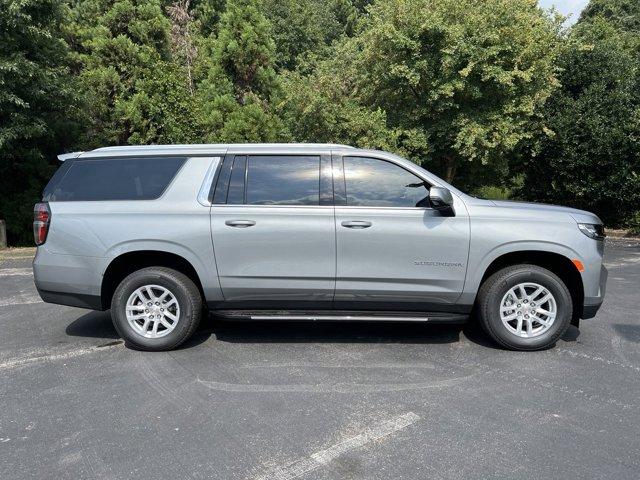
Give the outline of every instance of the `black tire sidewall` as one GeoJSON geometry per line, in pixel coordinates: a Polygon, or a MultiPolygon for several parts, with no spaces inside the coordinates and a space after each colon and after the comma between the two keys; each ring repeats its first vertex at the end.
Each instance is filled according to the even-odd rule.
{"type": "Polygon", "coordinates": [[[498,273],[483,300],[483,319],[485,327],[490,335],[499,343],[509,348],[524,350],[537,350],[552,347],[569,326],[573,310],[571,295],[562,281],[553,273],[539,267],[531,267],[524,266],[520,268],[498,273]],[[500,308],[503,297],[509,289],[518,284],[528,282],[540,284],[551,292],[555,299],[557,308],[557,316],[551,328],[539,336],[528,338],[519,337],[510,332],[503,324],[500,315],[500,308]]]}
{"type": "Polygon", "coordinates": [[[127,345],[134,348],[145,350],[168,350],[174,348],[188,338],[193,330],[193,322],[198,321],[196,309],[200,307],[193,304],[193,298],[189,291],[190,286],[186,284],[182,276],[167,269],[146,268],[131,274],[123,280],[117,288],[113,296],[111,306],[111,314],[114,326],[127,345]],[[158,338],[146,338],[139,334],[130,326],[126,317],[126,303],[130,295],[138,288],[145,285],[158,285],[168,289],[174,295],[178,302],[180,310],[179,320],[174,330],[165,336],[158,338]]]}

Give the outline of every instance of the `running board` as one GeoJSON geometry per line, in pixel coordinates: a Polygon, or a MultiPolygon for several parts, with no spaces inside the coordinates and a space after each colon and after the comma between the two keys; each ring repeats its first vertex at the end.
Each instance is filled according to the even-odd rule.
{"type": "Polygon", "coordinates": [[[391,322],[428,322],[433,323],[437,322],[456,323],[465,322],[469,316],[465,314],[434,312],[399,312],[377,311],[315,311],[261,310],[213,310],[212,314],[231,320],[253,320],[276,321],[363,321],[370,322],[374,321],[391,322]]]}

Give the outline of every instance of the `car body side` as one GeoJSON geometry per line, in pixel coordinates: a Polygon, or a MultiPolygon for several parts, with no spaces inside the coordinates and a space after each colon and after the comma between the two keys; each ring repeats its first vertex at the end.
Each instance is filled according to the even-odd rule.
{"type": "MultiPolygon", "coordinates": [[[[105,287],[105,277],[122,256],[140,253],[168,255],[190,267],[208,305],[223,305],[225,301],[216,262],[216,237],[212,237],[211,218],[217,207],[198,200],[198,194],[206,184],[211,167],[227,154],[301,154],[372,157],[397,164],[434,186],[446,187],[452,192],[457,220],[462,227],[461,234],[467,243],[466,254],[458,260],[465,272],[461,290],[440,305],[443,311],[471,312],[481,283],[494,267],[510,257],[534,261],[540,253],[548,262],[562,264],[570,276],[577,279],[574,290],[578,316],[588,318],[594,315],[603,299],[606,271],[603,266],[603,242],[591,239],[579,232],[577,222],[602,223],[596,216],[588,212],[553,206],[482,200],[467,195],[415,164],[390,153],[335,146],[279,146],[263,147],[258,151],[254,145],[231,145],[218,148],[175,146],[163,153],[188,158],[162,195],[155,200],[50,202],[52,220],[46,243],[39,247],[34,262],[35,283],[44,301],[100,310],[108,309],[112,291],[105,287]],[[582,272],[575,267],[576,259],[584,266],[582,272]]],[[[152,154],[141,150],[99,149],[86,155],[93,157],[152,154]]],[[[432,260],[447,256],[435,251],[432,260]]],[[[119,267],[126,269],[126,260],[119,267]]],[[[425,242],[430,241],[426,230],[425,242]]],[[[164,154],[156,149],[153,154],[164,154]]]]}

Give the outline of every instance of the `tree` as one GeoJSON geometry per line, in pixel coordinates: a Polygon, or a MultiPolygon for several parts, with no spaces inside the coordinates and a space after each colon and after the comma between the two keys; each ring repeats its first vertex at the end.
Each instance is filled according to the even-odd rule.
{"type": "Polygon", "coordinates": [[[635,213],[640,212],[640,113],[640,76],[639,72],[640,40],[634,27],[627,29],[629,25],[637,25],[639,12],[635,1],[599,1],[592,3],[572,30],[569,40],[560,58],[562,88],[553,95],[544,112],[549,132],[538,140],[534,157],[529,158],[522,166],[524,181],[520,194],[526,198],[566,204],[597,212],[607,224],[616,226],[625,224],[635,213]],[[615,12],[628,12],[617,18],[615,12]],[[635,11],[633,16],[626,14],[635,11]]]}
{"type": "Polygon", "coordinates": [[[339,67],[335,61],[322,61],[317,64],[306,65],[301,69],[311,73],[289,72],[282,75],[283,89],[285,97],[278,105],[278,112],[297,141],[314,142],[344,143],[361,147],[405,152],[402,148],[402,140],[409,137],[404,131],[387,127],[387,113],[378,108],[371,108],[360,103],[353,93],[357,86],[353,83],[356,76],[353,68],[355,64],[352,55],[358,53],[349,48],[352,44],[348,43],[334,50],[335,58],[340,58],[339,67]]]}
{"type": "Polygon", "coordinates": [[[274,67],[275,44],[271,36],[271,27],[261,10],[258,2],[247,0],[230,0],[220,20],[218,36],[212,44],[211,58],[204,62],[208,67],[207,75],[198,86],[198,95],[203,114],[203,123],[206,129],[205,137],[206,141],[235,142],[264,142],[289,138],[280,120],[273,112],[271,101],[278,92],[278,83],[274,67]]]}
{"type": "Polygon", "coordinates": [[[135,92],[127,99],[118,103],[115,108],[114,113],[120,125],[126,125],[129,135],[126,143],[136,144],[202,143],[203,132],[202,117],[187,72],[187,68],[172,62],[161,62],[156,71],[148,73],[135,83],[135,92]]]}
{"type": "Polygon", "coordinates": [[[0,0],[0,193],[0,218],[6,219],[9,244],[32,243],[31,223],[33,206],[40,198],[43,187],[55,168],[55,155],[69,146],[79,133],[75,122],[77,106],[74,84],[69,72],[69,54],[67,45],[61,38],[61,24],[68,13],[59,0],[0,0]]]}
{"type": "Polygon", "coordinates": [[[331,51],[330,44],[342,36],[352,32],[359,14],[358,10],[350,0],[265,0],[263,9],[267,18],[271,22],[276,49],[276,59],[275,64],[278,69],[294,70],[304,58],[314,55],[326,55],[331,51]]]}
{"type": "Polygon", "coordinates": [[[370,17],[361,34],[355,38],[360,54],[357,60],[359,78],[357,95],[365,104],[386,110],[390,126],[423,132],[429,152],[428,164],[451,182],[462,163],[505,164],[508,155],[539,127],[537,112],[557,85],[554,63],[557,54],[559,20],[547,17],[534,0],[387,0],[375,2],[370,9],[370,17]]]}
{"type": "Polygon", "coordinates": [[[166,8],[167,12],[171,21],[171,43],[173,58],[182,64],[187,73],[189,90],[192,96],[194,92],[194,82],[192,72],[197,50],[192,37],[192,32],[194,20],[193,14],[191,10],[191,0],[176,0],[166,8]]]}
{"type": "Polygon", "coordinates": [[[275,62],[275,45],[271,35],[271,26],[260,10],[257,2],[246,0],[232,0],[227,3],[226,10],[222,17],[220,29],[214,54],[216,62],[233,86],[235,96],[238,103],[245,104],[248,96],[253,95],[267,97],[275,87],[275,72],[273,67],[275,62]]]}
{"type": "Polygon", "coordinates": [[[151,143],[184,141],[194,137],[193,132],[177,129],[176,116],[186,113],[184,103],[188,103],[192,88],[191,67],[194,54],[187,33],[189,19],[182,18],[175,8],[180,8],[180,2],[168,7],[174,14],[172,43],[170,20],[164,14],[160,0],[81,0],[73,10],[72,22],[67,31],[67,37],[75,52],[76,69],[85,99],[87,126],[83,144],[85,148],[99,146],[140,142],[151,143]],[[154,112],[152,118],[144,119],[135,110],[141,106],[154,112]],[[178,100],[178,104],[166,101],[169,99],[178,100]]]}
{"type": "Polygon", "coordinates": [[[213,36],[217,35],[220,18],[225,8],[226,0],[192,0],[193,9],[192,14],[198,25],[198,29],[201,35],[205,37],[213,36]]]}
{"type": "Polygon", "coordinates": [[[622,31],[640,33],[640,2],[625,0],[591,0],[582,12],[580,18],[581,23],[600,17],[605,20],[618,30],[622,31]]]}

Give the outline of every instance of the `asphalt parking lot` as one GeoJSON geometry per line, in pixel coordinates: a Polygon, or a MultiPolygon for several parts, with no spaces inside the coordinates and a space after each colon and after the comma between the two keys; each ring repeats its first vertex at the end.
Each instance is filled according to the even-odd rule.
{"type": "Polygon", "coordinates": [[[610,270],[606,302],[597,317],[569,330],[553,350],[521,354],[498,349],[471,325],[374,324],[234,323],[212,319],[203,325],[194,339],[176,352],[146,353],[126,349],[116,336],[108,314],[41,303],[34,288],[29,252],[0,253],[0,477],[4,479],[132,479],[145,478],[278,479],[344,479],[597,478],[638,479],[640,470],[640,244],[630,241],[607,241],[607,263],[610,270]]]}

